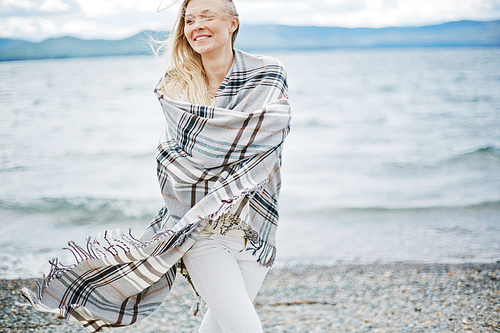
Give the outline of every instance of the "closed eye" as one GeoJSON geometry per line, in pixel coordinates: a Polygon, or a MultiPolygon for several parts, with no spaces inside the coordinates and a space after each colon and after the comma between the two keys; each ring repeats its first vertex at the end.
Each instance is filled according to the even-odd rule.
{"type": "Polygon", "coordinates": [[[194,21],[194,17],[190,15],[186,16],[185,17],[185,24],[192,24],[194,21]]]}

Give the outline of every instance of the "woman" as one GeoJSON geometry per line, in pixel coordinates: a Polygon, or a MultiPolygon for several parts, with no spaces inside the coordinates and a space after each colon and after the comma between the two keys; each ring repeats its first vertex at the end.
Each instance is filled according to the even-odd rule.
{"type": "MultiPolygon", "coordinates": [[[[233,2],[225,0],[192,0],[183,2],[171,45],[172,50],[169,74],[159,87],[160,91],[171,98],[198,104],[211,105],[241,112],[257,110],[269,102],[285,97],[286,84],[283,70],[276,60],[265,58],[255,58],[237,51],[233,51],[233,46],[239,26],[238,16],[233,2]],[[260,63],[252,69],[260,71],[259,75],[267,78],[252,76],[252,83],[241,86],[231,86],[231,72],[228,76],[235,56],[237,62],[260,63]],[[244,95],[236,97],[242,88],[270,95],[263,98],[257,98],[248,93],[245,102],[236,100],[244,95]],[[255,85],[263,84],[263,79],[276,84],[273,88],[255,89],[255,85]],[[261,62],[266,64],[263,70],[261,62]],[[221,87],[225,78],[227,82],[221,87]],[[271,73],[261,73],[265,70],[271,73]]],[[[225,217],[224,222],[220,219],[214,222],[217,227],[214,231],[209,225],[202,231],[201,236],[183,258],[195,288],[208,304],[208,310],[201,327],[200,332],[261,332],[260,322],[252,303],[268,270],[270,258],[263,259],[260,266],[250,251],[245,251],[244,226],[252,220],[252,215],[258,212],[251,208],[247,197],[243,196],[225,217]],[[220,224],[229,229],[226,235],[221,235],[220,224]],[[237,222],[234,226],[227,224],[231,221],[237,222]]],[[[197,180],[196,188],[190,192],[191,197],[200,198],[205,196],[205,185],[210,182],[209,175],[202,183],[197,180]]],[[[277,198],[277,188],[279,184],[279,170],[276,170],[275,179],[267,188],[272,195],[269,199],[275,202],[277,198]]],[[[216,165],[226,165],[219,161],[227,151],[222,147],[220,159],[214,159],[216,165]]],[[[267,212],[276,216],[269,219],[271,224],[278,222],[276,212],[267,212]]],[[[216,136],[227,135],[218,126],[216,136]]],[[[244,73],[235,73],[241,80],[244,73]]],[[[218,178],[222,169],[213,174],[218,178]]],[[[168,196],[170,190],[162,191],[168,196]]],[[[256,204],[261,206],[259,197],[256,204]]],[[[235,160],[234,166],[239,166],[235,160]]],[[[166,205],[170,206],[167,198],[166,205]]],[[[192,198],[187,198],[186,203],[192,198]]]]}
{"type": "Polygon", "coordinates": [[[39,299],[23,288],[24,295],[37,309],[56,313],[72,321],[81,322],[91,333],[103,328],[129,325],[150,314],[163,300],[171,288],[179,269],[207,304],[208,308],[199,332],[262,332],[261,324],[252,303],[275,257],[275,236],[278,220],[277,203],[281,181],[280,172],[283,142],[289,130],[290,110],[287,99],[286,74],[281,64],[273,58],[250,55],[232,48],[240,24],[233,2],[228,0],[184,0],[170,42],[170,65],[155,89],[166,119],[166,124],[157,148],[158,178],[165,204],[139,240],[122,233],[120,239],[115,239],[105,232],[103,241],[89,239],[86,249],[69,242],[78,264],[64,267],[54,259],[51,272],[43,282],[39,299]]]}

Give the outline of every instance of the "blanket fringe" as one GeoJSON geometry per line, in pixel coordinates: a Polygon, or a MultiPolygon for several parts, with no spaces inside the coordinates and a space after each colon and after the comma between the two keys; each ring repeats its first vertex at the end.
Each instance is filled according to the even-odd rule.
{"type": "MultiPolygon", "coordinates": [[[[41,305],[39,301],[43,297],[44,291],[54,279],[60,278],[65,272],[72,269],[80,263],[88,260],[97,259],[101,259],[109,255],[114,256],[143,248],[155,242],[177,233],[179,236],[175,241],[169,244],[168,248],[174,248],[182,244],[186,238],[188,234],[196,228],[199,223],[205,224],[210,223],[216,227],[222,217],[235,205],[238,200],[244,196],[251,198],[258,192],[263,190],[268,181],[266,179],[253,188],[241,192],[236,196],[227,200],[222,200],[220,207],[216,212],[205,217],[198,216],[199,221],[187,225],[177,232],[169,230],[162,230],[154,234],[152,238],[147,241],[143,241],[136,238],[132,235],[132,230],[130,227],[127,234],[118,229],[114,230],[105,230],[102,234],[98,234],[96,238],[90,236],[86,238],[86,246],[82,247],[73,241],[68,241],[68,247],[62,249],[70,251],[75,259],[76,263],[69,265],[63,265],[58,258],[49,259],[50,269],[48,274],[43,276],[41,283],[37,282],[37,299],[27,287],[22,289],[23,296],[27,299],[32,306],[42,311],[47,311],[47,309],[40,308],[41,305]],[[117,236],[113,236],[114,231],[117,236]]],[[[252,247],[246,250],[254,250],[254,255],[259,252],[258,262],[264,266],[269,267],[274,260],[275,252],[274,246],[267,245],[258,239],[258,233],[243,221],[239,218],[234,229],[243,230],[252,247]]],[[[201,313],[204,301],[195,293],[197,298],[191,308],[191,313],[196,314],[201,313]]],[[[234,228],[231,224],[225,231],[227,231],[234,228]]],[[[29,304],[19,304],[17,305],[24,306],[29,304]]]]}
{"type": "MultiPolygon", "coordinates": [[[[261,266],[268,267],[272,266],[276,257],[276,247],[261,240],[257,231],[253,230],[250,226],[240,219],[238,225],[233,228],[229,225],[226,229],[220,228],[225,232],[232,229],[236,229],[244,231],[245,235],[244,237],[248,240],[250,244],[247,248],[247,251],[253,251],[253,255],[258,255],[257,261],[261,266]]],[[[209,223],[211,223],[212,227],[216,228],[219,222],[241,197],[248,196],[249,200],[257,193],[262,191],[268,183],[267,179],[258,184],[256,187],[242,191],[239,195],[227,200],[222,200],[222,204],[217,212],[207,217],[209,223]]]]}
{"type": "MultiPolygon", "coordinates": [[[[268,179],[265,179],[252,188],[246,189],[242,191],[237,195],[229,199],[225,200],[221,200],[221,204],[219,208],[216,212],[209,215],[205,218],[199,217],[200,219],[205,220],[215,229],[217,226],[220,218],[224,216],[236,203],[240,199],[245,196],[247,196],[249,200],[254,197],[257,192],[261,192],[265,187],[268,183],[268,179]]],[[[240,220],[236,228],[245,231],[250,228],[244,221],[240,220]]]]}
{"type": "MultiPolygon", "coordinates": [[[[53,258],[49,260],[50,270],[47,275],[43,275],[41,283],[37,282],[37,289],[38,299],[42,298],[45,290],[54,279],[59,278],[67,271],[72,269],[80,263],[87,260],[94,259],[101,259],[108,255],[114,256],[123,253],[127,253],[135,249],[136,250],[146,247],[176,233],[170,230],[164,230],[157,233],[148,241],[142,241],[136,238],[132,234],[132,230],[130,227],[127,235],[119,229],[114,230],[120,238],[112,237],[113,230],[108,230],[104,231],[103,238],[105,242],[99,241],[101,234],[98,234],[97,238],[89,237],[86,238],[86,247],[84,248],[73,241],[68,242],[68,247],[63,249],[68,250],[72,253],[77,263],[69,265],[63,265],[58,258],[53,258]]],[[[173,242],[169,244],[169,248],[174,248],[182,244],[187,236],[197,225],[197,223],[191,223],[186,226],[177,232],[180,236],[173,242]]],[[[26,294],[31,296],[25,298],[35,307],[34,298],[26,287],[26,294]]]]}
{"type": "Polygon", "coordinates": [[[27,288],[28,287],[23,287],[21,290],[21,295],[30,303],[21,303],[17,301],[13,304],[17,306],[24,307],[32,306],[37,310],[42,312],[51,313],[52,313],[62,318],[64,316],[62,315],[65,310],[66,306],[64,306],[57,310],[51,309],[45,306],[40,302],[40,298],[35,297],[32,292],[32,291],[27,288]]]}
{"type": "Polygon", "coordinates": [[[199,314],[203,316],[204,316],[205,313],[204,312],[205,306],[206,304],[202,298],[196,293],[195,295],[196,299],[194,300],[192,305],[189,311],[189,313],[193,315],[193,316],[197,316],[199,314]]]}

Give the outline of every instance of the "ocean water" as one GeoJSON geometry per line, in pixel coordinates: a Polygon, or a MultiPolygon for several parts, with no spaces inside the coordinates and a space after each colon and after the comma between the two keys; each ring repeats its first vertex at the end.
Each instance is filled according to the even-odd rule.
{"type": "MultiPolygon", "coordinates": [[[[284,156],[277,266],[314,263],[330,265],[399,262],[434,262],[438,263],[493,262],[500,260],[500,48],[437,48],[433,49],[400,49],[282,52],[270,54],[283,62],[289,74],[290,99],[293,109],[292,131],[287,139],[284,156]]],[[[139,235],[163,204],[156,179],[155,147],[163,124],[161,109],[152,91],[163,69],[154,58],[142,56],[6,62],[0,64],[0,278],[36,277],[48,271],[47,260],[57,256],[66,264],[73,260],[69,251],[61,250],[70,239],[83,244],[87,236],[94,236],[106,229],[131,229],[139,235]]]]}

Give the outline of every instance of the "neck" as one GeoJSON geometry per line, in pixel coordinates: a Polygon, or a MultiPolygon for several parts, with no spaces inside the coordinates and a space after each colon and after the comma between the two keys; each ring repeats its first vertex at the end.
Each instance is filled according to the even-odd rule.
{"type": "Polygon", "coordinates": [[[233,55],[232,48],[219,53],[216,55],[202,55],[202,61],[206,74],[209,87],[213,97],[215,95],[226,75],[230,69],[233,61],[233,55]]]}

